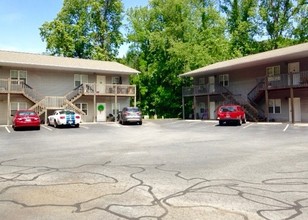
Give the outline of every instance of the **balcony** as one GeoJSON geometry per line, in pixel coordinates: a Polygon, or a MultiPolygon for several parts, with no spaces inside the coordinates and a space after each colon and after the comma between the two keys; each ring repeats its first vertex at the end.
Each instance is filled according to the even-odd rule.
{"type": "Polygon", "coordinates": [[[83,90],[83,94],[88,95],[92,95],[97,94],[95,95],[110,96],[116,96],[114,95],[121,96],[135,96],[136,92],[136,86],[134,85],[113,84],[109,84],[99,85],[95,83],[84,83],[82,87],[83,90]]]}
{"type": "MultiPolygon", "coordinates": [[[[292,88],[290,87],[297,88],[301,88],[308,87],[308,71],[304,71],[302,72],[290,74],[281,74],[277,76],[268,77],[268,90],[281,89],[292,88]]],[[[204,85],[194,85],[190,87],[183,87],[182,89],[182,93],[183,97],[196,96],[219,94],[224,91],[221,85],[217,84],[208,84],[204,85]]],[[[260,81],[253,90],[256,88],[258,91],[265,90],[266,81],[264,77],[263,76],[262,81],[258,80],[260,81]]],[[[232,84],[232,82],[229,83],[232,84]]]]}
{"type": "MultiPolygon", "coordinates": [[[[136,95],[136,86],[134,85],[113,84],[109,84],[99,85],[95,83],[85,83],[77,87],[71,92],[73,96],[80,93],[86,95],[92,95],[97,94],[95,95],[116,96],[114,95],[121,96],[132,96],[132,97],[136,95]]],[[[35,97],[36,98],[38,96],[32,88],[21,80],[1,79],[0,80],[0,93],[18,93],[23,94],[23,93],[31,95],[31,97],[35,97]]],[[[44,97],[38,97],[37,100],[40,100],[44,97]]]]}
{"type": "Polygon", "coordinates": [[[308,71],[306,71],[302,72],[289,74],[281,74],[278,76],[276,76],[268,77],[268,90],[277,89],[292,88],[290,87],[297,88],[308,87],[308,71]]]}

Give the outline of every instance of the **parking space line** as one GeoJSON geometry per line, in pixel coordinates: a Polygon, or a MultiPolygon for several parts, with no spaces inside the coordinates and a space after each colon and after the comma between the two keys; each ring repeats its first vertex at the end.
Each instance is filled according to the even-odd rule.
{"type": "Polygon", "coordinates": [[[80,127],[88,130],[90,128],[85,126],[80,126],[80,127]]]}
{"type": "Polygon", "coordinates": [[[8,133],[12,133],[11,132],[8,127],[9,126],[5,126],[5,130],[6,129],[8,133]]]}
{"type": "Polygon", "coordinates": [[[243,127],[243,129],[245,129],[253,125],[253,123],[249,123],[249,124],[243,127]]]}
{"type": "Polygon", "coordinates": [[[54,130],[44,125],[40,126],[50,131],[52,131],[54,130]]]}
{"type": "Polygon", "coordinates": [[[289,125],[290,124],[287,124],[283,131],[284,132],[288,129],[289,125]]]}

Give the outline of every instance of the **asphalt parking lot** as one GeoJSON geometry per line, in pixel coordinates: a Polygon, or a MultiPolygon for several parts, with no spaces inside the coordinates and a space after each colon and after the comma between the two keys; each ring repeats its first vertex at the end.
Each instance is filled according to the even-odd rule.
{"type": "Polygon", "coordinates": [[[218,122],[204,121],[160,120],[147,120],[141,125],[120,125],[116,123],[83,124],[78,128],[55,128],[42,125],[41,131],[33,130],[15,131],[9,126],[0,126],[0,219],[21,219],[25,220],[40,219],[108,219],[161,220],[166,219],[193,220],[198,219],[217,220],[280,220],[285,219],[308,220],[308,126],[304,124],[268,123],[248,123],[241,126],[217,126],[218,122]]]}

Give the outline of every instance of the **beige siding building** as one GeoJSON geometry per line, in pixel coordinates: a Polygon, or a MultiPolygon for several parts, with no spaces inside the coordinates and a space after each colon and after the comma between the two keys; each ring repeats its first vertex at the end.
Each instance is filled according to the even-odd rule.
{"type": "Polygon", "coordinates": [[[81,114],[83,122],[93,122],[106,121],[109,114],[117,115],[118,110],[126,106],[129,106],[131,102],[136,106],[136,85],[130,85],[129,78],[130,75],[139,73],[138,71],[116,62],[109,62],[93,60],[69,58],[35,54],[5,51],[0,51],[0,124],[11,124],[11,116],[16,110],[23,109],[32,109],[39,113],[42,122],[46,122],[48,116],[56,109],[72,109],[81,114]]]}
{"type": "Polygon", "coordinates": [[[252,121],[257,121],[264,120],[269,121],[292,122],[308,122],[308,43],[304,43],[297,45],[288,47],[230,60],[216,63],[182,74],[181,77],[193,77],[193,85],[190,87],[185,87],[182,94],[183,106],[187,103],[192,101],[195,104],[188,110],[183,108],[183,115],[192,118],[216,119],[216,107],[226,103],[238,104],[245,108],[248,119],[252,121]]]}

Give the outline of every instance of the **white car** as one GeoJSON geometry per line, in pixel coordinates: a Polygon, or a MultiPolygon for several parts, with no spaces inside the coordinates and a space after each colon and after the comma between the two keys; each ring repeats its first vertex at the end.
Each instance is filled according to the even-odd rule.
{"type": "Polygon", "coordinates": [[[56,110],[53,115],[48,116],[48,120],[47,122],[49,126],[53,125],[54,127],[63,126],[74,126],[78,128],[81,120],[81,116],[73,111],[71,110],[56,110]]]}

